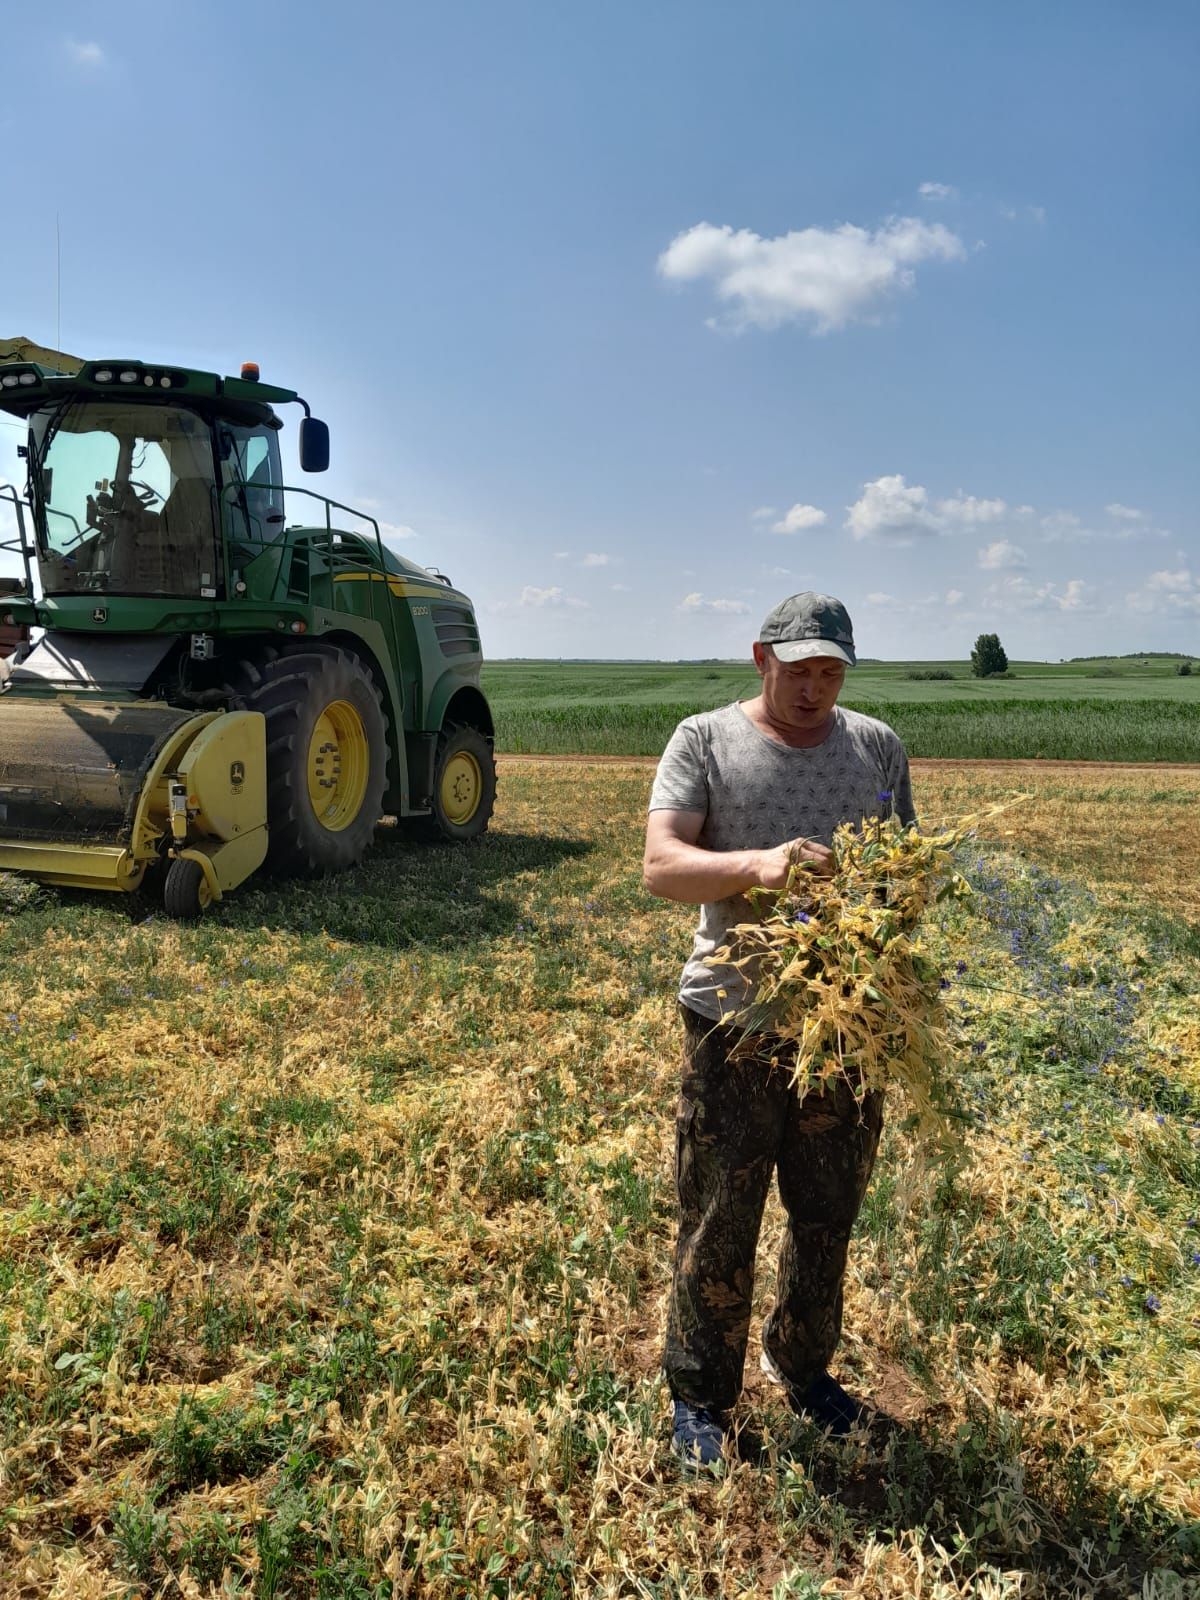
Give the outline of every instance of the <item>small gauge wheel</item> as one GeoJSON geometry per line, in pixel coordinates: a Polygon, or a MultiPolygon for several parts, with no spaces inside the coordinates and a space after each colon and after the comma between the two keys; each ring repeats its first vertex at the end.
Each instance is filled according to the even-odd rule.
{"type": "Polygon", "coordinates": [[[202,867],[195,859],[180,858],[173,861],[167,871],[163,888],[164,909],[169,916],[181,920],[195,920],[212,901],[212,894],[202,867]]]}

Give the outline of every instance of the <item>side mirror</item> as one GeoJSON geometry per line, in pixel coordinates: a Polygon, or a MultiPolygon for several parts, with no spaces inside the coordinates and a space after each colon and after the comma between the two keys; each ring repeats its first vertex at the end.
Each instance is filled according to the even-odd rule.
{"type": "Polygon", "coordinates": [[[329,468],[329,432],[327,424],[315,417],[307,416],[300,421],[299,438],[300,467],[306,472],[323,472],[329,468]]]}

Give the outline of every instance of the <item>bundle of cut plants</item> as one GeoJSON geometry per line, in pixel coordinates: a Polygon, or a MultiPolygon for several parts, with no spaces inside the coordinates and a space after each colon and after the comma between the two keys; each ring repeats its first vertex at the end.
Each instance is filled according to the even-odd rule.
{"type": "Polygon", "coordinates": [[[923,947],[919,927],[928,907],[971,891],[954,863],[954,851],[979,819],[974,816],[929,835],[891,816],[855,827],[844,823],[833,836],[833,875],[819,877],[807,862],[794,864],[784,890],[753,890],[749,896],[759,919],[735,926],[728,943],[709,958],[710,965],[735,968],[749,984],[753,998],[721,1020],[743,1031],[737,1055],[787,1062],[801,1096],[843,1077],[860,1100],[869,1092],[897,1085],[907,1099],[922,1156],[950,1157],[961,1153],[961,1121],[955,1089],[956,1070],[941,993],[946,981],[923,947]]]}

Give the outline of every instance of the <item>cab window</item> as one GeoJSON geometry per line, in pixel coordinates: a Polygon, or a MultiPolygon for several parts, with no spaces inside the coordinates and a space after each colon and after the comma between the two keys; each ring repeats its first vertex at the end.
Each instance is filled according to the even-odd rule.
{"type": "Polygon", "coordinates": [[[243,559],[251,559],[257,548],[277,540],[284,526],[285,514],[277,431],[269,428],[248,428],[225,424],[218,431],[223,489],[222,498],[232,541],[249,548],[243,552],[243,559]]]}

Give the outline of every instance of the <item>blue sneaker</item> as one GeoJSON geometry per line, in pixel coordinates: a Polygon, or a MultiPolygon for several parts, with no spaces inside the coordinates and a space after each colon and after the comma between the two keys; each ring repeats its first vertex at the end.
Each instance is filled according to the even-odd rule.
{"type": "Polygon", "coordinates": [[[674,1413],[672,1449],[685,1465],[692,1467],[706,1467],[721,1464],[728,1425],[725,1415],[721,1412],[693,1405],[678,1399],[674,1401],[674,1413]]]}
{"type": "Polygon", "coordinates": [[[835,1437],[845,1437],[858,1427],[865,1426],[869,1419],[868,1409],[850,1395],[828,1373],[822,1372],[803,1391],[788,1395],[791,1407],[835,1437]]]}
{"type": "Polygon", "coordinates": [[[819,1373],[803,1391],[794,1390],[765,1349],[760,1356],[760,1368],[769,1380],[785,1390],[789,1404],[794,1411],[812,1421],[836,1437],[845,1437],[856,1427],[867,1425],[870,1413],[868,1409],[850,1395],[826,1372],[819,1373]]]}

